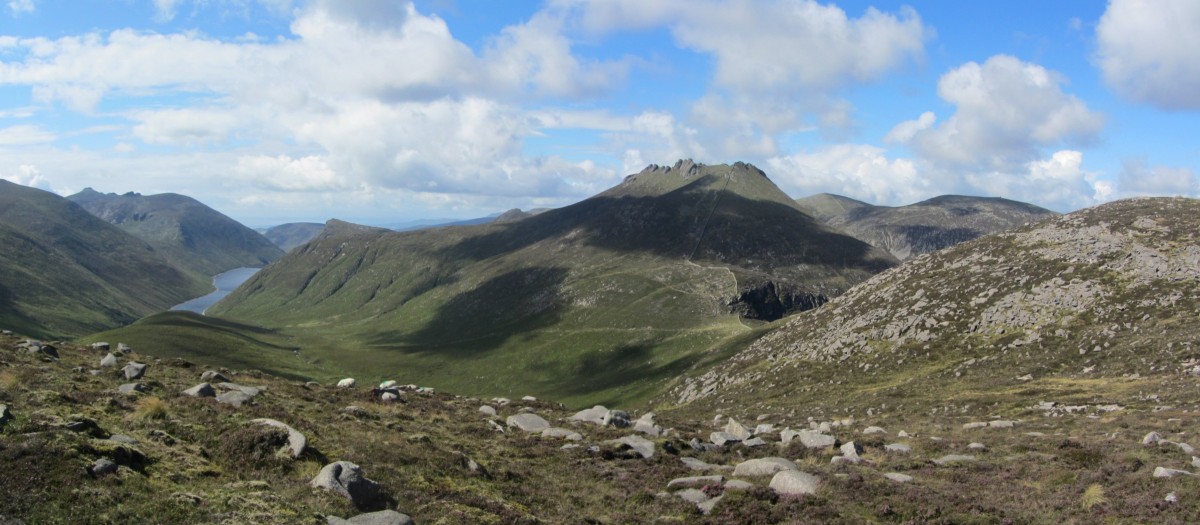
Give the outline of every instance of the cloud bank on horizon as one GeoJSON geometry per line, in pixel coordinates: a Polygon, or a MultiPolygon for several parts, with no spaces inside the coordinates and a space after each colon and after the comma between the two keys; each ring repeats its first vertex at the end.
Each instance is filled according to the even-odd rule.
{"type": "Polygon", "coordinates": [[[251,225],[337,217],[380,225],[418,217],[473,217],[513,207],[560,206],[596,193],[649,164],[690,157],[702,162],[752,161],[794,197],[827,191],[881,204],[903,204],[946,193],[1004,196],[1065,211],[1124,196],[1154,194],[1197,196],[1200,149],[1192,137],[1200,121],[1200,3],[1189,0],[1115,0],[1083,13],[1080,6],[1015,3],[997,7],[934,4],[877,8],[854,0],[837,4],[803,0],[548,0],[543,3],[361,0],[160,0],[106,4],[104,17],[62,0],[9,0],[0,20],[0,178],[69,194],[91,185],[100,191],[189,194],[251,225]]]}

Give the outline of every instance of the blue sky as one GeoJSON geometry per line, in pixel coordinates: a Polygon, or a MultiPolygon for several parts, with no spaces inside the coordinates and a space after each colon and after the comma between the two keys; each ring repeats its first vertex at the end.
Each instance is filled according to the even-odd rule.
{"type": "Polygon", "coordinates": [[[0,177],[68,195],[89,186],[105,192],[186,193],[252,226],[336,218],[385,225],[423,217],[467,218],[509,209],[566,205],[601,191],[646,166],[690,158],[709,163],[751,161],[793,197],[831,191],[877,204],[900,205],[947,193],[1009,197],[1064,211],[1136,195],[1197,195],[1200,148],[1192,137],[1200,118],[1200,1],[1142,0],[1031,2],[818,2],[807,0],[550,0],[543,2],[440,0],[0,0],[0,177]]]}

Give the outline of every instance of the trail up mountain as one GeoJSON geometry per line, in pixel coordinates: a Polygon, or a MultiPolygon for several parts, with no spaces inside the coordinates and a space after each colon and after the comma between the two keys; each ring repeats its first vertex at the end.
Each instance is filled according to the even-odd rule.
{"type": "Polygon", "coordinates": [[[873,245],[887,250],[893,255],[902,260],[941,249],[987,234],[1004,230],[1053,216],[1054,212],[1030,204],[999,198],[975,197],[950,195],[940,196],[910,205],[896,207],[876,206],[833,194],[819,194],[796,200],[802,209],[830,225],[873,245]]]}
{"type": "Polygon", "coordinates": [[[92,215],[78,205],[49,192],[0,181],[0,324],[31,335],[60,336],[80,335],[129,323],[140,317],[204,293],[208,290],[208,280],[191,277],[175,267],[145,242],[92,215]]]}

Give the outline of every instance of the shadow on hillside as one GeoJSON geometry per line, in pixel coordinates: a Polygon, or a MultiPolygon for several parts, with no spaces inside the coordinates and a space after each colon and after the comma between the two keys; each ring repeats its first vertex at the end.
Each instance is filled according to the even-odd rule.
{"type": "Polygon", "coordinates": [[[236,338],[274,349],[292,351],[299,347],[282,345],[269,342],[263,338],[270,337],[285,337],[275,330],[258,326],[240,323],[216,317],[201,315],[193,312],[179,311],[171,311],[154,315],[141,320],[136,323],[143,327],[181,328],[186,330],[209,331],[227,335],[236,338]]]}
{"type": "Polygon", "coordinates": [[[417,331],[405,333],[396,331],[381,333],[369,341],[370,345],[384,348],[391,347],[414,353],[435,353],[459,357],[471,356],[500,347],[510,338],[556,324],[560,319],[560,299],[558,291],[568,274],[567,269],[550,267],[532,267],[514,270],[489,279],[473,289],[459,294],[440,307],[429,322],[417,331]]]}
{"type": "MultiPolygon", "coordinates": [[[[652,359],[656,344],[645,342],[619,345],[611,351],[593,352],[585,355],[570,373],[571,381],[563,381],[562,396],[586,395],[621,387],[655,382],[676,376],[696,363],[705,356],[700,353],[684,356],[659,366],[651,366],[646,363],[652,359]]],[[[620,402],[620,394],[614,393],[611,399],[597,399],[595,403],[610,405],[620,402]]]]}
{"type": "Polygon", "coordinates": [[[33,337],[46,337],[48,334],[42,324],[22,313],[17,307],[11,290],[0,283],[0,329],[10,330],[18,334],[33,337]]]}
{"type": "Polygon", "coordinates": [[[796,209],[778,202],[750,199],[734,193],[708,189],[715,184],[700,178],[688,185],[659,196],[645,197],[596,197],[512,223],[491,225],[485,230],[443,250],[441,254],[451,259],[481,260],[525,248],[549,239],[560,239],[563,244],[580,244],[620,252],[643,252],[670,258],[686,258],[694,253],[693,260],[727,264],[775,267],[803,265],[829,265],[877,272],[892,266],[888,260],[868,259],[872,247],[851,237],[831,231],[796,209]]]}

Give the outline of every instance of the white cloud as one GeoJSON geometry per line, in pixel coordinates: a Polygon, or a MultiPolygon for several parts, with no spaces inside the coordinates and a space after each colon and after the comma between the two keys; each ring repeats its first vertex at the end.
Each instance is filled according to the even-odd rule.
{"type": "Polygon", "coordinates": [[[4,128],[0,128],[0,146],[18,146],[47,143],[57,140],[57,136],[53,133],[47,131],[36,125],[18,125],[4,128]]]}
{"type": "Polygon", "coordinates": [[[348,185],[346,180],[335,173],[327,164],[324,159],[314,156],[310,156],[294,159],[284,155],[274,157],[266,156],[245,157],[238,159],[236,171],[238,175],[247,179],[254,185],[268,189],[283,191],[326,191],[347,189],[348,185]]]}
{"type": "Polygon", "coordinates": [[[177,7],[181,0],[152,0],[156,11],[156,18],[160,21],[170,21],[175,17],[177,7]]]}
{"type": "Polygon", "coordinates": [[[1056,151],[1050,158],[1029,161],[1021,171],[980,171],[966,174],[964,179],[969,189],[984,195],[999,196],[1034,203],[1062,211],[1069,211],[1096,204],[1105,198],[1105,186],[1098,181],[1098,174],[1083,169],[1083,153],[1073,150],[1056,151]]]}
{"type": "Polygon", "coordinates": [[[1109,86],[1121,95],[1133,101],[1150,104],[1168,110],[1200,110],[1200,62],[1196,58],[1196,49],[1200,49],[1200,3],[1193,0],[1111,0],[1097,27],[1097,62],[1109,86]]]}
{"type": "Polygon", "coordinates": [[[824,192],[840,194],[879,204],[906,204],[933,196],[928,181],[919,174],[916,165],[909,159],[889,159],[882,148],[858,144],[837,144],[812,151],[768,159],[766,170],[782,189],[794,196],[803,196],[824,192]]]}
{"type": "Polygon", "coordinates": [[[1130,160],[1125,163],[1119,175],[1117,191],[1121,197],[1138,196],[1159,196],[1168,195],[1195,196],[1200,193],[1200,181],[1193,170],[1188,168],[1163,166],[1148,166],[1144,160],[1130,160]]]}
{"type": "Polygon", "coordinates": [[[133,112],[130,117],[140,122],[133,127],[133,134],[144,142],[154,144],[195,145],[225,141],[242,126],[241,118],[232,111],[195,108],[183,108],[166,110],[133,112]]]}
{"type": "Polygon", "coordinates": [[[899,124],[887,135],[890,140],[907,143],[923,158],[932,162],[964,168],[1011,171],[1040,157],[1040,148],[1089,142],[1096,138],[1104,125],[1104,116],[1091,110],[1079,99],[1062,91],[1065,80],[1061,75],[1037,65],[1004,55],[990,57],[984,64],[970,62],[943,75],[938,84],[938,96],[956,106],[956,112],[940,124],[934,125],[936,117],[928,112],[916,120],[899,124]]]}
{"type": "Polygon", "coordinates": [[[34,0],[11,0],[6,4],[10,10],[15,16],[23,13],[33,13],[36,9],[36,4],[34,0]]]}
{"type": "Polygon", "coordinates": [[[39,169],[34,165],[23,164],[8,170],[0,169],[0,179],[26,186],[38,188],[48,191],[52,191],[48,181],[42,175],[39,169]]]}
{"type": "Polygon", "coordinates": [[[571,41],[563,34],[565,13],[543,11],[534,15],[528,22],[504,28],[485,53],[483,58],[489,69],[490,76],[501,84],[516,87],[526,87],[536,93],[554,96],[576,97],[602,92],[623,81],[627,73],[628,64],[620,62],[583,62],[571,53],[571,41]]]}

